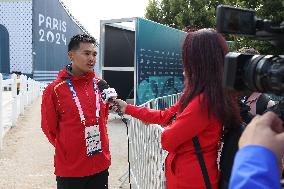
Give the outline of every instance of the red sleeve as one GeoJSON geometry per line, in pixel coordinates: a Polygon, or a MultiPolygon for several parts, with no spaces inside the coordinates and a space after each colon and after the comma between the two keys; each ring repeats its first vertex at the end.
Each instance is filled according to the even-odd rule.
{"type": "Polygon", "coordinates": [[[167,125],[172,117],[177,112],[179,107],[178,103],[162,111],[160,110],[155,110],[143,107],[134,106],[129,104],[126,106],[125,113],[142,121],[147,123],[152,124],[167,125]]]}
{"type": "Polygon", "coordinates": [[[199,96],[198,96],[193,99],[179,116],[177,116],[176,121],[162,132],[161,137],[162,148],[168,151],[169,152],[173,152],[182,144],[190,140],[195,136],[196,136],[201,132],[206,129],[210,122],[208,116],[208,108],[205,104],[201,112],[200,105],[199,96]]]}
{"type": "Polygon", "coordinates": [[[54,94],[53,88],[52,86],[48,86],[45,90],[42,97],[41,112],[41,126],[42,130],[48,139],[50,143],[54,146],[55,146],[56,132],[58,125],[58,115],[56,109],[55,92],[54,94]]]}

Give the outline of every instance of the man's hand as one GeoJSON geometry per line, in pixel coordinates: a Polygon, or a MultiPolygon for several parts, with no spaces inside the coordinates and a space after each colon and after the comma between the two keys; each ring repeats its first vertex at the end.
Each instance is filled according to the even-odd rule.
{"type": "Polygon", "coordinates": [[[241,137],[239,141],[239,147],[241,148],[248,145],[259,145],[267,148],[271,150],[276,156],[280,163],[280,159],[284,156],[284,129],[282,126],[282,122],[281,120],[275,113],[271,112],[267,112],[261,116],[257,116],[248,124],[241,137]]]}

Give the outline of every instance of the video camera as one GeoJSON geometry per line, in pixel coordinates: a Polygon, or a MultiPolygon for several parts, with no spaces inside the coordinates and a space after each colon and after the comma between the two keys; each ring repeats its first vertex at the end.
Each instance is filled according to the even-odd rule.
{"type": "MultiPolygon", "coordinates": [[[[254,55],[231,52],[225,56],[224,75],[224,86],[244,92],[248,90],[252,91],[256,91],[264,93],[272,93],[279,96],[284,96],[284,55],[254,55]]],[[[220,4],[217,8],[217,28],[218,32],[226,34],[234,34],[247,36],[253,39],[260,40],[266,40],[272,43],[277,48],[283,49],[284,53],[284,22],[281,23],[279,27],[273,27],[270,20],[256,18],[255,14],[255,10],[237,8],[220,4]]]]}

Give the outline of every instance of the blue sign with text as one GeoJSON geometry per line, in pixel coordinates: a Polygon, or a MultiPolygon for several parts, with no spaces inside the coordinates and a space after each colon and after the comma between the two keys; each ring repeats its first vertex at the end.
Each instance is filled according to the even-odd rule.
{"type": "Polygon", "coordinates": [[[183,87],[182,62],[181,51],[182,53],[182,46],[186,33],[179,30],[168,27],[151,21],[140,18],[137,18],[136,29],[136,84],[137,88],[136,93],[136,104],[138,105],[142,104],[151,99],[172,94],[175,94],[182,91],[183,87]]]}

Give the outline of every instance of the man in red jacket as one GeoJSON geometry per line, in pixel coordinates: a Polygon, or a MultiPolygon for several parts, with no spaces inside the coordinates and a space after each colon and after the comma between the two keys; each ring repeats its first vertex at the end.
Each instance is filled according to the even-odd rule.
{"type": "Polygon", "coordinates": [[[94,38],[85,34],[72,36],[68,48],[68,53],[71,63],[64,69],[59,72],[57,80],[48,85],[43,94],[41,111],[42,119],[41,127],[49,141],[55,148],[54,165],[57,184],[57,189],[87,189],[91,188],[102,189],[108,188],[108,169],[111,162],[110,158],[109,143],[106,126],[109,105],[102,102],[99,89],[97,84],[98,80],[93,70],[96,60],[97,51],[95,50],[96,42],[94,38]]]}

